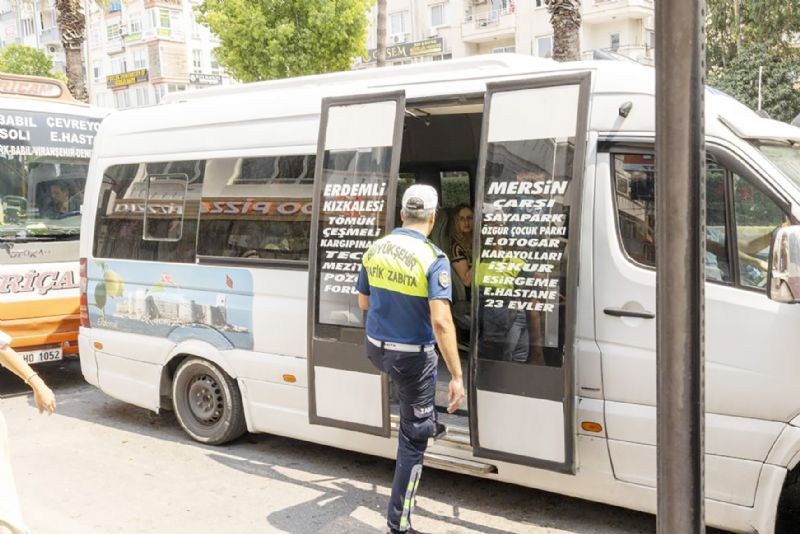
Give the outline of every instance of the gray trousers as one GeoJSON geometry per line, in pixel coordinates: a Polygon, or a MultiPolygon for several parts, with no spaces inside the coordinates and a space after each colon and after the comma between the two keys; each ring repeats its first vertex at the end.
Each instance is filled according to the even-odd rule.
{"type": "Polygon", "coordinates": [[[402,531],[408,530],[411,525],[411,518],[422,469],[423,457],[429,439],[434,435],[436,426],[435,393],[436,375],[438,356],[435,350],[414,353],[386,350],[376,346],[367,340],[366,344],[368,358],[377,369],[388,374],[394,382],[399,399],[400,413],[400,429],[398,443],[397,461],[387,515],[387,523],[390,528],[402,531]]]}

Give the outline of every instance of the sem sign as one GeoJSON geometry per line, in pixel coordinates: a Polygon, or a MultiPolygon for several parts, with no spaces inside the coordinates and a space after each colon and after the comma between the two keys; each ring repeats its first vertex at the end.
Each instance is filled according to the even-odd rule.
{"type": "Polygon", "coordinates": [[[107,87],[112,88],[117,88],[124,87],[138,83],[149,81],[148,69],[141,69],[139,70],[131,71],[107,76],[107,87]]]}
{"type": "Polygon", "coordinates": [[[219,85],[222,83],[222,79],[221,75],[206,74],[198,73],[189,73],[189,80],[191,84],[202,85],[219,85]]]}
{"type": "MultiPolygon", "coordinates": [[[[434,54],[438,54],[443,52],[443,39],[440,37],[399,44],[386,47],[386,59],[391,60],[417,57],[434,54]]],[[[370,49],[367,54],[366,63],[376,62],[377,57],[377,49],[370,49]]]]}

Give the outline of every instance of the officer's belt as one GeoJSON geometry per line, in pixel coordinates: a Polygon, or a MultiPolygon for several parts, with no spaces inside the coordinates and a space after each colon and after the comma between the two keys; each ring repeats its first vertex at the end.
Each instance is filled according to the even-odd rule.
{"type": "Polygon", "coordinates": [[[380,348],[387,350],[391,350],[401,352],[427,352],[433,350],[435,344],[408,344],[382,341],[366,336],[368,341],[372,344],[380,348]]]}

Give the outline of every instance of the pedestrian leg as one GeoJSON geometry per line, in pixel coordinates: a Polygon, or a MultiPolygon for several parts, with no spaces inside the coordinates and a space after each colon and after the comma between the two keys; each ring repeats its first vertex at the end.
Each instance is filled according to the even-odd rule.
{"type": "Polygon", "coordinates": [[[435,434],[435,374],[438,357],[432,349],[429,353],[398,353],[386,350],[388,360],[386,366],[397,385],[400,404],[400,426],[396,466],[387,518],[387,522],[390,528],[402,532],[411,528],[411,518],[422,469],[423,457],[428,441],[435,434]]]}
{"type": "Polygon", "coordinates": [[[28,532],[26,527],[22,518],[12,471],[8,446],[7,431],[5,419],[0,411],[0,534],[24,534],[28,532]]]}

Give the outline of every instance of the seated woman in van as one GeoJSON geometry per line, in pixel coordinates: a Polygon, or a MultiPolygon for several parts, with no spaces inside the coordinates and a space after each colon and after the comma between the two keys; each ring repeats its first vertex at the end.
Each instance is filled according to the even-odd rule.
{"type": "Polygon", "coordinates": [[[471,207],[465,204],[456,207],[454,211],[454,219],[451,228],[451,242],[450,259],[452,268],[455,274],[466,288],[471,288],[472,270],[472,245],[473,211],[471,207]]]}

